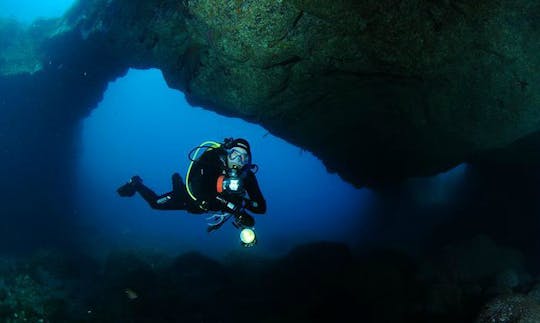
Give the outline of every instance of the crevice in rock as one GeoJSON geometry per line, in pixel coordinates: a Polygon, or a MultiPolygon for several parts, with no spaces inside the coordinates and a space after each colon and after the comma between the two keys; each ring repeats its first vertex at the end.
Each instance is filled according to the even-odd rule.
{"type": "Polygon", "coordinates": [[[282,67],[297,63],[302,60],[302,58],[296,55],[293,55],[293,56],[279,62],[268,65],[263,67],[263,69],[268,69],[273,68],[278,66],[282,66],[282,67]]]}
{"type": "Polygon", "coordinates": [[[424,78],[419,75],[407,75],[382,72],[372,71],[374,72],[367,72],[351,71],[335,69],[330,69],[323,74],[326,76],[337,76],[341,75],[346,76],[351,76],[367,80],[384,80],[400,82],[424,82],[424,78]]]}
{"type": "Polygon", "coordinates": [[[286,38],[296,27],[298,24],[298,23],[303,16],[304,15],[304,11],[300,11],[298,15],[295,18],[291,26],[282,36],[275,40],[270,44],[269,43],[268,47],[271,48],[275,46],[280,42],[286,38]]]}

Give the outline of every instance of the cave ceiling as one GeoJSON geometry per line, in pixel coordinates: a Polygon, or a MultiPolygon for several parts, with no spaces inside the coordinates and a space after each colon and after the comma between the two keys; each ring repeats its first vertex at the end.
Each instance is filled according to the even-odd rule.
{"type": "MultiPolygon", "coordinates": [[[[328,170],[360,188],[414,176],[432,175],[463,163],[489,157],[503,160],[536,162],[538,157],[533,149],[540,126],[540,1],[507,1],[347,0],[230,0],[225,1],[191,0],[97,0],[77,2],[61,19],[38,20],[26,27],[8,19],[0,22],[0,75],[2,82],[18,82],[26,90],[39,79],[41,90],[34,95],[81,93],[85,104],[63,106],[82,119],[100,100],[107,83],[125,74],[129,68],[159,68],[169,87],[182,91],[191,104],[261,125],[271,133],[311,152],[323,161],[328,170]]],[[[51,103],[48,107],[52,115],[66,112],[51,103]]]]}

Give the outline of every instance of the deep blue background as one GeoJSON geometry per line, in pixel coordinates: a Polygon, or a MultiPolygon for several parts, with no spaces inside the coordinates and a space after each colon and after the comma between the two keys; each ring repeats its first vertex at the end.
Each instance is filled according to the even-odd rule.
{"type": "Polygon", "coordinates": [[[14,18],[21,22],[26,24],[31,23],[34,19],[43,18],[53,18],[61,16],[75,1],[71,0],[49,0],[45,1],[27,0],[0,0],[0,17],[9,17],[14,18]]]}
{"type": "Polygon", "coordinates": [[[333,174],[328,174],[321,162],[311,154],[269,134],[262,127],[233,118],[227,118],[206,110],[188,105],[182,93],[168,88],[159,70],[131,70],[126,76],[110,84],[101,103],[83,123],[80,162],[80,215],[89,226],[97,224],[107,239],[122,246],[143,246],[171,249],[193,248],[214,254],[236,248],[238,238],[232,223],[211,234],[206,233],[204,217],[181,211],[153,211],[141,198],[121,198],[115,194],[115,188],[135,174],[140,175],[146,184],[158,193],[169,191],[171,187],[170,175],[178,171],[184,179],[189,162],[187,155],[192,148],[207,140],[220,141],[229,136],[246,138],[250,141],[254,162],[259,165],[257,177],[268,204],[267,214],[256,217],[256,229],[260,237],[258,249],[275,252],[286,251],[292,245],[303,241],[326,239],[353,242],[358,221],[371,193],[366,189],[356,189],[333,174]]]}
{"type": "MultiPolygon", "coordinates": [[[[342,241],[354,246],[368,237],[392,243],[395,236],[419,237],[442,220],[423,212],[412,212],[400,204],[403,199],[389,200],[367,189],[357,189],[341,180],[336,174],[329,174],[322,163],[310,153],[271,135],[262,127],[233,118],[227,118],[210,111],[188,105],[182,93],[168,88],[159,70],[131,70],[126,76],[110,83],[102,101],[80,125],[78,169],[76,190],[78,206],[74,213],[84,242],[91,248],[101,252],[120,247],[144,248],[174,253],[195,250],[215,256],[225,255],[228,251],[241,249],[235,229],[229,223],[217,232],[207,235],[204,216],[193,215],[182,211],[153,211],[141,198],[119,198],[115,189],[135,174],[140,175],[148,186],[160,193],[171,190],[170,175],[178,171],[184,178],[189,162],[187,155],[192,148],[207,140],[221,141],[226,137],[244,137],[251,142],[254,161],[260,168],[257,177],[268,204],[268,214],[256,216],[259,241],[257,247],[249,251],[269,255],[282,254],[298,243],[319,240],[342,241]],[[383,212],[386,219],[382,228],[376,226],[383,212]]],[[[466,167],[462,166],[451,172],[430,179],[413,179],[402,185],[405,200],[420,209],[449,204],[459,190],[466,167]]],[[[49,1],[45,4],[35,1],[3,0],[0,4],[0,16],[10,16],[27,23],[38,17],[56,17],[70,5],[70,1],[49,1]]]]}

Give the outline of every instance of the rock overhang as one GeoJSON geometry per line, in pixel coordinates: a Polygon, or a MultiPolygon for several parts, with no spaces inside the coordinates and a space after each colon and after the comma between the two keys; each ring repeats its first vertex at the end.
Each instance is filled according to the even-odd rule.
{"type": "MultiPolygon", "coordinates": [[[[78,2],[64,17],[56,20],[39,21],[24,30],[12,24],[1,23],[1,31],[19,35],[0,44],[0,71],[5,81],[25,73],[28,78],[51,79],[50,86],[65,86],[64,93],[70,93],[70,86],[94,95],[71,113],[82,117],[96,104],[107,82],[123,74],[129,67],[161,69],[169,86],[184,92],[189,102],[220,113],[258,123],[275,135],[314,153],[328,168],[356,186],[372,186],[413,176],[431,175],[495,150],[500,151],[540,130],[540,30],[539,26],[540,4],[527,1],[478,1],[471,5],[458,1],[437,2],[423,1],[319,1],[315,0],[251,1],[158,0],[150,1],[102,0],[78,2]]],[[[534,160],[537,156],[521,154],[534,160]]],[[[51,107],[51,114],[60,112],[51,107]]]]}

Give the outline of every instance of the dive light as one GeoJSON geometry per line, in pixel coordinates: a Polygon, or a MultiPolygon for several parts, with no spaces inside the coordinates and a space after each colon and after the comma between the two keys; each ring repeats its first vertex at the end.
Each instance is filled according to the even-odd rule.
{"type": "Polygon", "coordinates": [[[240,235],[241,245],[245,247],[251,247],[257,243],[256,235],[254,229],[252,228],[243,228],[240,233],[240,235]]]}

